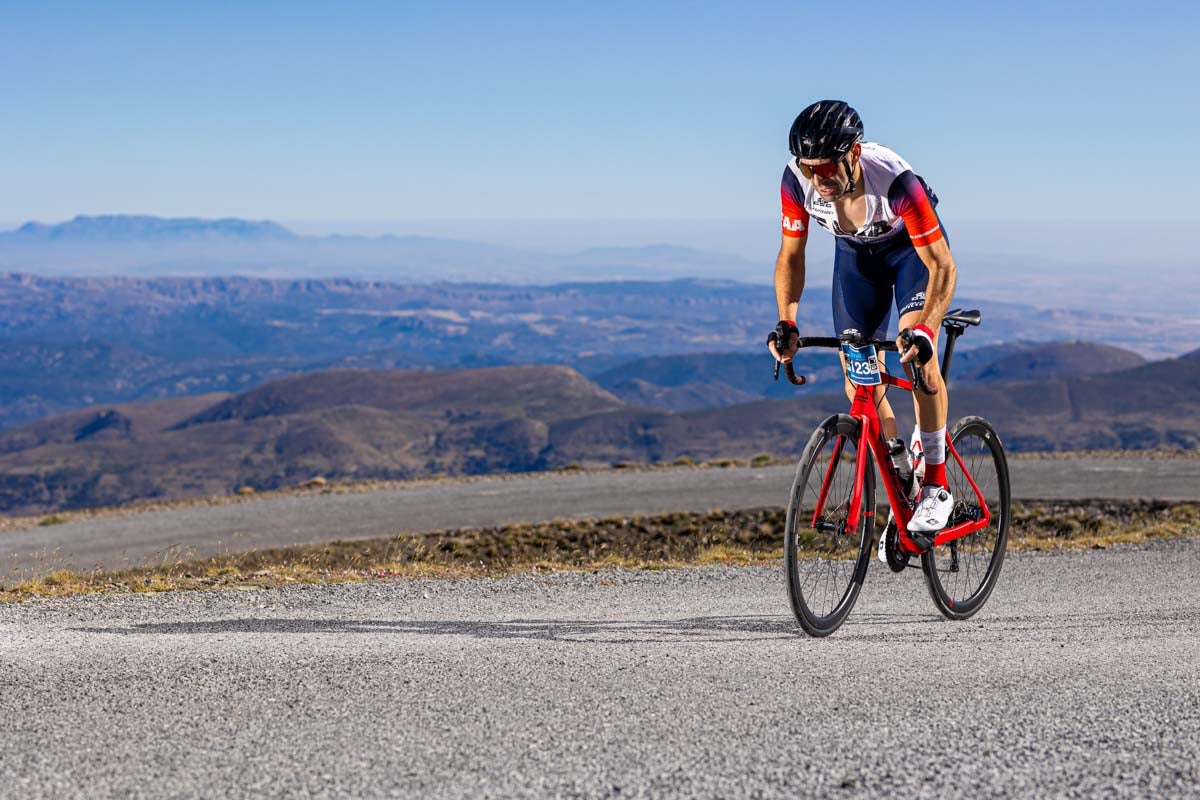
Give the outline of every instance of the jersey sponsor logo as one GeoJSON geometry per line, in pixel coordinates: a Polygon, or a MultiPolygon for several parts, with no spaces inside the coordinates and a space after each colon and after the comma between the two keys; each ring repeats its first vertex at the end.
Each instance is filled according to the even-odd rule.
{"type": "Polygon", "coordinates": [[[803,220],[799,218],[793,220],[785,214],[782,217],[782,225],[785,230],[796,232],[802,232],[806,229],[803,220]]]}
{"type": "Polygon", "coordinates": [[[855,235],[865,239],[875,238],[879,238],[883,236],[891,230],[892,226],[888,221],[878,221],[866,226],[855,233],[855,235]]]}

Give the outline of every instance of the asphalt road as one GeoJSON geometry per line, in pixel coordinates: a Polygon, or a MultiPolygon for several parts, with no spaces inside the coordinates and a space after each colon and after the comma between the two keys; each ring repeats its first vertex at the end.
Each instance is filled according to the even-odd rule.
{"type": "Polygon", "coordinates": [[[989,604],[970,622],[948,623],[934,612],[917,569],[896,576],[874,563],[858,606],[846,626],[827,640],[806,639],[790,617],[779,567],[518,576],[500,580],[403,582],[43,601],[0,607],[0,795],[7,797],[421,797],[940,797],[1200,797],[1200,599],[1195,591],[1200,539],[1113,550],[1011,555],[989,604]]]}
{"type": "MultiPolygon", "coordinates": [[[[792,467],[765,468],[681,469],[645,472],[620,470],[595,474],[547,473],[456,482],[429,483],[359,494],[283,496],[236,504],[185,508],[0,532],[0,581],[29,577],[66,567],[78,570],[156,564],[182,557],[204,557],[224,552],[396,534],[562,519],[721,509],[731,510],[784,505],[795,473],[792,467]]],[[[1072,460],[1019,460],[1011,463],[1014,498],[1121,498],[1200,499],[1200,459],[1089,458],[1072,460]]]]}

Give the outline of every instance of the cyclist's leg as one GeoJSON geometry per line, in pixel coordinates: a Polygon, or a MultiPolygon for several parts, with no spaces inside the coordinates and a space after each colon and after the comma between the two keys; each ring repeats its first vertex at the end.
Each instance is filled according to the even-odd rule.
{"type": "MultiPolygon", "coordinates": [[[[886,337],[891,308],[892,288],[890,279],[878,280],[875,275],[886,271],[886,265],[877,257],[856,249],[851,245],[838,240],[835,251],[834,277],[832,291],[835,336],[853,328],[869,338],[882,339],[886,337]]],[[[885,395],[886,387],[882,385],[875,387],[876,406],[883,434],[887,439],[897,436],[895,416],[885,395]]],[[[845,393],[852,401],[856,389],[845,373],[847,365],[842,357],[845,393]]]]}
{"type": "MultiPolygon", "coordinates": [[[[925,305],[925,294],[929,276],[928,269],[910,242],[888,254],[896,270],[895,293],[896,305],[899,312],[899,326],[901,330],[917,324],[925,305]]],[[[937,431],[945,428],[948,416],[948,395],[946,386],[940,371],[940,365],[934,380],[935,394],[929,395],[914,391],[913,396],[917,420],[922,431],[937,431]]],[[[937,343],[940,338],[940,330],[934,330],[935,342],[935,360],[939,359],[937,343]]]]}
{"type": "MultiPolygon", "coordinates": [[[[931,395],[914,390],[913,397],[925,464],[923,485],[946,487],[945,462],[947,453],[945,444],[948,413],[948,392],[939,368],[930,382],[937,391],[931,395]]],[[[897,306],[900,314],[899,324],[901,329],[917,324],[925,305],[925,293],[928,281],[928,270],[910,243],[890,254],[897,273],[895,289],[897,306]]],[[[940,330],[934,330],[934,358],[936,363],[938,359],[937,341],[940,337],[940,330]]],[[[926,515],[931,519],[941,519],[941,511],[949,510],[942,507],[938,514],[926,515]]],[[[910,531],[915,529],[910,523],[910,531]]]]}

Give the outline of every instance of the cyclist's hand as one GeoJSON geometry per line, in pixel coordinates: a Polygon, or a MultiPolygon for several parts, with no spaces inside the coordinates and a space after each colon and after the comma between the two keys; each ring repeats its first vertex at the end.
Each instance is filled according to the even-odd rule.
{"type": "Polygon", "coordinates": [[[780,320],[776,327],[767,337],[767,344],[771,353],[776,360],[785,363],[789,362],[798,350],[798,330],[793,320],[780,320]]]}
{"type": "Polygon", "coordinates": [[[938,369],[935,354],[936,350],[932,331],[927,326],[918,325],[913,328],[901,331],[897,339],[897,346],[900,353],[900,364],[908,364],[914,361],[913,368],[920,369],[927,394],[932,395],[937,393],[936,380],[938,369]],[[909,346],[905,348],[905,340],[909,341],[909,346]]]}

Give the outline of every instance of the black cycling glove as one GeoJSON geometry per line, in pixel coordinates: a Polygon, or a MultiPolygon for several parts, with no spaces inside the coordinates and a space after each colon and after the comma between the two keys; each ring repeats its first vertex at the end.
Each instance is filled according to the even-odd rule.
{"type": "Polygon", "coordinates": [[[767,344],[775,342],[777,351],[781,353],[790,348],[793,340],[793,336],[798,338],[799,333],[794,321],[790,320],[780,320],[775,329],[767,336],[767,344]]]}
{"type": "Polygon", "coordinates": [[[915,346],[917,350],[917,362],[923,366],[934,358],[935,351],[932,332],[927,326],[918,324],[911,329],[907,328],[900,332],[900,337],[905,346],[915,346]]]}

